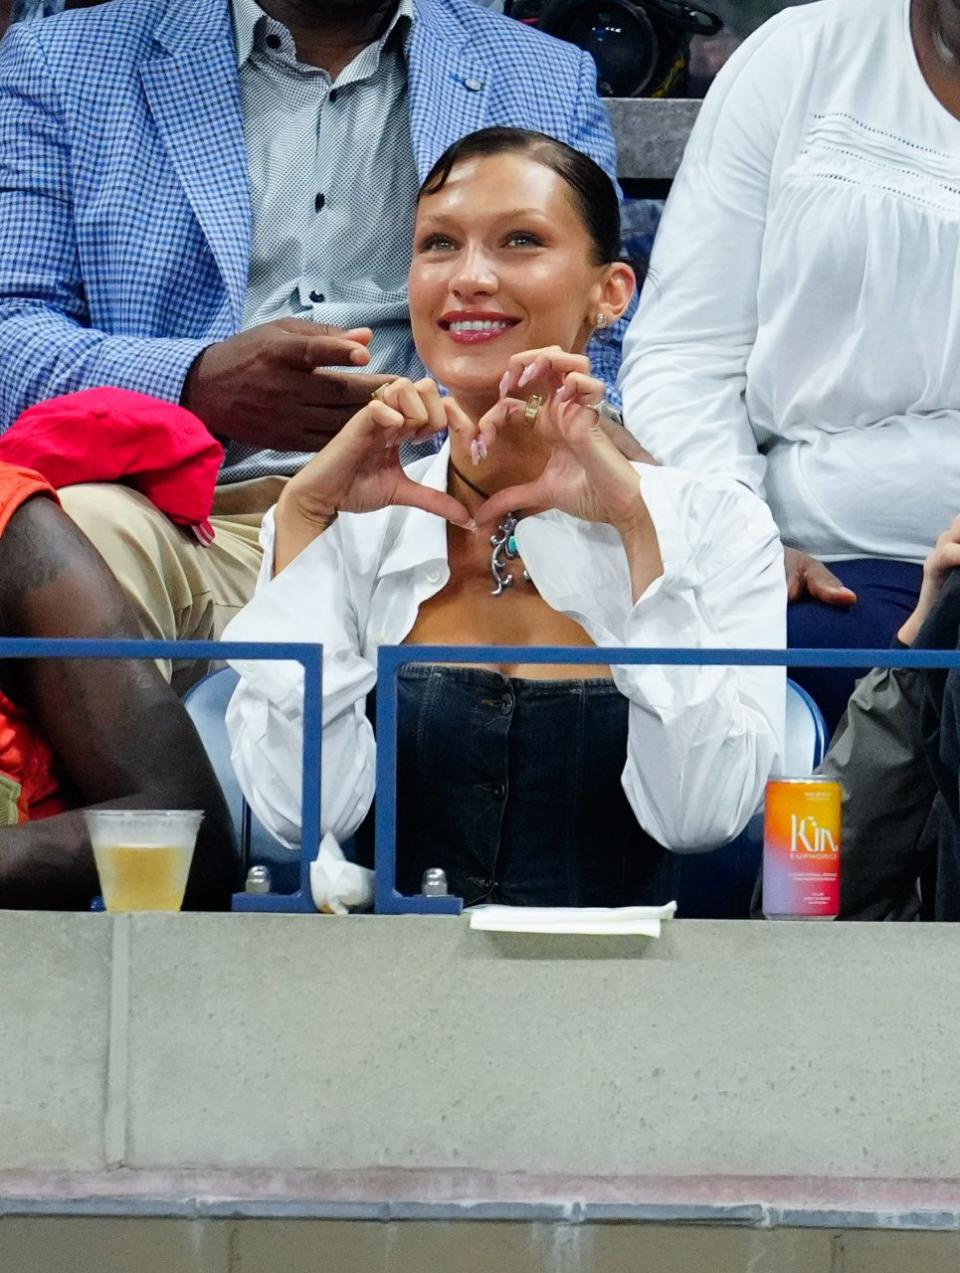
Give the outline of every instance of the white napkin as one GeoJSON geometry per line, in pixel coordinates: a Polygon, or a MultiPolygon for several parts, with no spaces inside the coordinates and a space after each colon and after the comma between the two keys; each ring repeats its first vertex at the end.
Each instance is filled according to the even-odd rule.
{"type": "Polygon", "coordinates": [[[310,883],[312,899],[318,911],[331,914],[346,914],[351,909],[366,909],[371,906],[373,898],[373,872],[346,860],[335,837],[329,831],[321,840],[317,857],[310,865],[310,883]]]}
{"type": "Polygon", "coordinates": [[[672,918],[676,911],[676,902],[671,902],[661,907],[576,908],[552,907],[519,907],[496,905],[481,905],[469,909],[471,928],[483,931],[554,934],[615,935],[641,935],[654,938],[660,937],[662,921],[672,918]]]}

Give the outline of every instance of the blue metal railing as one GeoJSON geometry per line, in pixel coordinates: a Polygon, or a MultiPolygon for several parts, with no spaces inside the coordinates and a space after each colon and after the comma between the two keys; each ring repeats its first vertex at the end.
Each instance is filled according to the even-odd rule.
{"type": "Polygon", "coordinates": [[[322,647],[305,643],[265,643],[243,642],[0,638],[0,658],[181,659],[202,661],[241,660],[293,661],[304,667],[304,731],[302,769],[302,831],[299,888],[294,894],[234,895],[233,910],[315,913],[310,891],[309,870],[320,840],[322,713],[322,647]]]}
{"type": "MultiPolygon", "coordinates": [[[[585,664],[687,666],[858,667],[910,668],[927,670],[960,668],[960,651],[921,650],[639,649],[591,647],[461,646],[383,646],[378,650],[375,903],[378,913],[459,914],[463,903],[456,897],[403,897],[396,888],[397,670],[409,663],[585,664]]],[[[294,894],[235,895],[234,910],[313,912],[309,875],[321,836],[322,646],[303,643],[0,638],[0,658],[94,658],[293,661],[304,667],[301,847],[299,888],[294,894]]]]}
{"type": "Polygon", "coordinates": [[[880,650],[796,649],[635,649],[592,647],[460,646],[383,646],[378,651],[377,701],[376,854],[375,906],[379,914],[460,914],[462,901],[454,897],[403,896],[396,888],[397,738],[398,669],[407,663],[568,664],[608,664],[612,665],[813,667],[950,669],[960,667],[960,651],[885,649],[880,650]]]}

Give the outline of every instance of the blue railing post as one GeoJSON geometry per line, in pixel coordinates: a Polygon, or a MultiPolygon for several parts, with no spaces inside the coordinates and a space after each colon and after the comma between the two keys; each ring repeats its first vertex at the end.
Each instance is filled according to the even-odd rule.
{"type": "Polygon", "coordinates": [[[409,659],[410,647],[384,647],[379,649],[378,662],[376,733],[377,747],[375,851],[375,908],[378,914],[461,914],[463,900],[453,897],[401,896],[396,887],[397,779],[397,741],[398,669],[404,662],[439,662],[452,660],[419,658],[420,654],[435,647],[416,647],[417,659],[409,659]]]}

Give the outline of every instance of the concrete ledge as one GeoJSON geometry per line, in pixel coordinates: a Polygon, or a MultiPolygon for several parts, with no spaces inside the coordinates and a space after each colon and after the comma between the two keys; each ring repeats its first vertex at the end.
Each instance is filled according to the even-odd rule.
{"type": "Polygon", "coordinates": [[[96,1216],[195,1219],[298,1219],[377,1222],[451,1221],[571,1224],[690,1223],[753,1228],[878,1229],[951,1232],[960,1230],[960,1182],[796,1179],[623,1177],[615,1179],[555,1178],[533,1175],[499,1176],[465,1172],[370,1171],[358,1173],[284,1172],[145,1172],[122,1169],[104,1173],[0,1173],[0,1216],[96,1216]]]}
{"type": "Polygon", "coordinates": [[[681,1221],[762,1228],[890,1228],[953,1231],[960,1228],[960,1148],[953,1115],[960,1022],[949,1009],[960,991],[960,928],[934,925],[828,925],[673,922],[660,940],[474,934],[464,918],[41,915],[0,912],[0,942],[9,988],[0,1011],[2,1118],[0,1141],[0,1214],[404,1220],[446,1219],[586,1224],[681,1221]]]}

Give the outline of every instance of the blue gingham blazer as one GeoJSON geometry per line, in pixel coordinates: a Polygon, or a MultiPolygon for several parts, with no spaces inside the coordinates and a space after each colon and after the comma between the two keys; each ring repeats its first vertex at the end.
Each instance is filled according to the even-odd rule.
{"type": "MultiPolygon", "coordinates": [[[[118,385],[177,401],[190,364],[207,345],[236,333],[243,322],[251,236],[249,184],[231,9],[228,0],[113,0],[103,5],[11,27],[0,48],[0,430],[38,400],[95,385],[118,385]]],[[[408,52],[412,142],[421,178],[454,139],[486,125],[509,124],[545,131],[579,147],[615,175],[615,151],[606,113],[595,92],[595,67],[588,55],[465,0],[418,0],[408,52]]],[[[617,338],[600,347],[598,371],[612,384],[620,358],[617,338]]]]}

